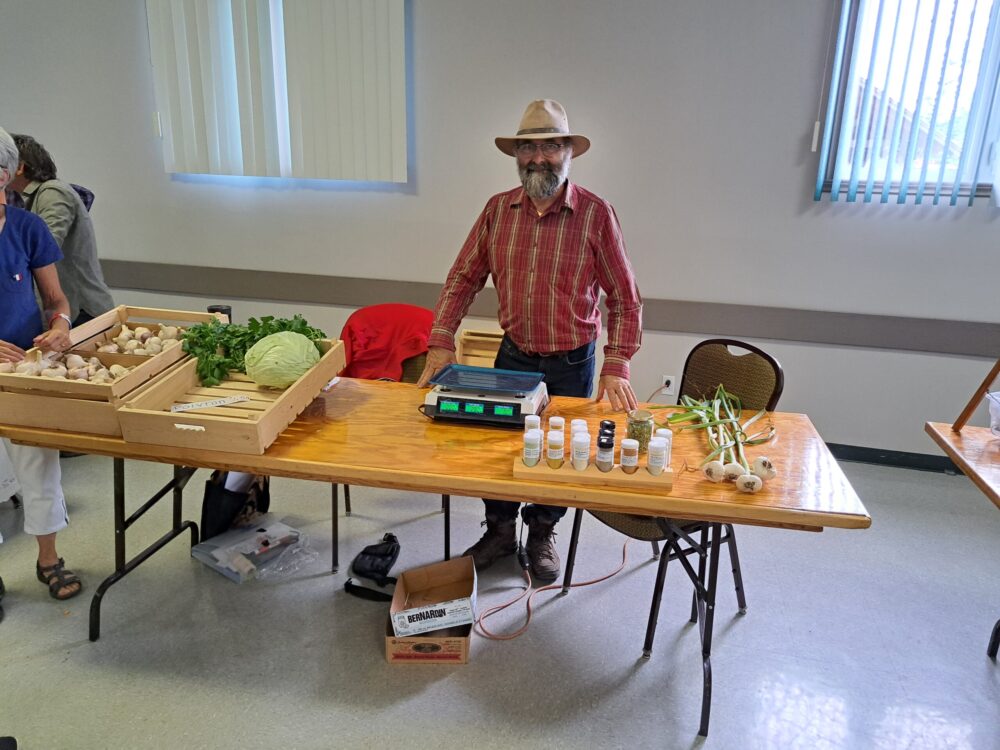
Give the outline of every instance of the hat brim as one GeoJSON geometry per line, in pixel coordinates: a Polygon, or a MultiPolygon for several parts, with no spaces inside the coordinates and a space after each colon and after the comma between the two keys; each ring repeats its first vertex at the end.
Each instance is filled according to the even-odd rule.
{"type": "Polygon", "coordinates": [[[495,137],[495,143],[498,149],[510,156],[514,156],[517,142],[527,140],[545,140],[557,138],[570,138],[573,148],[573,157],[581,156],[589,150],[591,144],[589,139],[584,136],[576,134],[542,133],[534,133],[511,137],[495,137]]]}

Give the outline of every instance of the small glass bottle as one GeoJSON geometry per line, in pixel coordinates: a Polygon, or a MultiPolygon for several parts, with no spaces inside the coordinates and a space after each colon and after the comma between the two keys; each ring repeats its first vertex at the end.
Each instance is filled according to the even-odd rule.
{"type": "Polygon", "coordinates": [[[665,468],[669,468],[671,461],[673,433],[669,428],[660,428],[655,431],[655,436],[663,438],[666,442],[665,459],[665,468]]]}
{"type": "Polygon", "coordinates": [[[636,472],[638,468],[639,446],[639,441],[633,438],[626,438],[621,441],[620,460],[621,470],[627,474],[632,474],[636,472]]]}
{"type": "Polygon", "coordinates": [[[665,467],[666,441],[663,437],[654,437],[649,440],[647,459],[647,470],[651,475],[656,476],[660,475],[663,471],[665,467]]]}
{"type": "Polygon", "coordinates": [[[575,434],[578,432],[589,432],[589,427],[587,421],[584,419],[572,419],[570,425],[570,431],[571,435],[575,434]]]}
{"type": "Polygon", "coordinates": [[[598,442],[598,448],[595,462],[598,469],[603,472],[610,472],[614,465],[614,451],[615,443],[613,434],[599,437],[598,442]]]}
{"type": "Polygon", "coordinates": [[[590,453],[591,437],[589,433],[585,432],[577,432],[572,435],[571,444],[571,460],[573,468],[578,471],[582,471],[586,469],[589,463],[590,453]]]}
{"type": "Polygon", "coordinates": [[[564,464],[564,436],[561,430],[551,429],[547,435],[546,460],[549,467],[553,469],[558,469],[564,464]]]}
{"type": "Polygon", "coordinates": [[[564,432],[565,428],[565,418],[558,416],[553,416],[549,418],[548,426],[550,431],[556,430],[554,431],[564,432]]]}
{"type": "Polygon", "coordinates": [[[541,417],[534,414],[525,415],[524,422],[524,427],[525,431],[533,429],[541,429],[541,417]]]}
{"type": "Polygon", "coordinates": [[[616,423],[614,420],[606,419],[600,422],[599,426],[600,430],[608,430],[614,433],[616,429],[616,423]]]}
{"type": "Polygon", "coordinates": [[[640,452],[645,452],[647,448],[649,440],[652,436],[654,424],[653,415],[650,411],[643,409],[637,409],[627,412],[627,436],[638,441],[640,452]]]}
{"type": "Polygon", "coordinates": [[[523,432],[523,443],[522,460],[525,466],[534,467],[539,461],[541,454],[541,446],[542,434],[540,429],[531,429],[523,432]]]}

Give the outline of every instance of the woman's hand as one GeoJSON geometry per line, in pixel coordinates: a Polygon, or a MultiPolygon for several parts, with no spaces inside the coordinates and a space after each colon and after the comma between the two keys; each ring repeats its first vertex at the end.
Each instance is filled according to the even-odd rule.
{"type": "Polygon", "coordinates": [[[10,362],[14,363],[19,362],[25,357],[25,351],[19,347],[6,341],[0,340],[0,362],[10,362]]]}
{"type": "Polygon", "coordinates": [[[43,351],[53,351],[62,352],[72,347],[72,343],[70,339],[68,325],[60,319],[54,323],[54,327],[36,337],[33,341],[34,345],[43,351]]]}

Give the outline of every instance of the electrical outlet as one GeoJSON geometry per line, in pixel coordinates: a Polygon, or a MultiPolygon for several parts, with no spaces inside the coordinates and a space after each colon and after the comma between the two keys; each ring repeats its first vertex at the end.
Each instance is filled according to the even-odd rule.
{"type": "Polygon", "coordinates": [[[662,378],[661,389],[661,393],[668,396],[673,396],[676,392],[676,376],[672,375],[663,375],[662,378]]]}

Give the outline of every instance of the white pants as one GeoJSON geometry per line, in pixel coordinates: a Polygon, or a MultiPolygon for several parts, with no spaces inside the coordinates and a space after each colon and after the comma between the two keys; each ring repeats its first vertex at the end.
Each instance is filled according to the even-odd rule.
{"type": "Polygon", "coordinates": [[[39,536],[60,531],[68,525],[68,515],[61,485],[61,470],[58,450],[13,444],[4,438],[3,442],[21,488],[24,514],[24,533],[39,536]]]}

